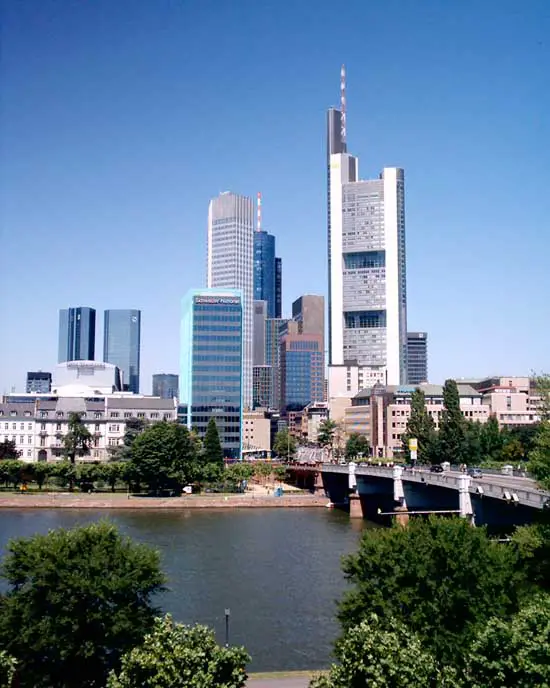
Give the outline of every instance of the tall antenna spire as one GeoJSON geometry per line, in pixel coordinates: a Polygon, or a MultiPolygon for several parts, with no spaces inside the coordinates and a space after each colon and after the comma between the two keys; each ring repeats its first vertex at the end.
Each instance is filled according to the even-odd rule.
{"type": "Polygon", "coordinates": [[[340,100],[341,122],[341,140],[344,145],[346,142],[346,72],[345,65],[342,65],[341,70],[340,77],[340,100]]]}
{"type": "Polygon", "coordinates": [[[262,203],[262,199],[261,192],[257,192],[257,232],[261,232],[261,217],[262,203]]]}

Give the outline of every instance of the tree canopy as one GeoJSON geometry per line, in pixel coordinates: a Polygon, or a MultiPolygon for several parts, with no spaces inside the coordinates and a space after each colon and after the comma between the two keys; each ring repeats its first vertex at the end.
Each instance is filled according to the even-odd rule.
{"type": "Polygon", "coordinates": [[[224,463],[224,456],[223,449],[221,444],[217,425],[215,420],[212,416],[209,420],[203,440],[203,460],[205,464],[214,464],[223,467],[224,463]]]}
{"type": "Polygon", "coordinates": [[[434,445],[436,438],[435,424],[431,416],[428,412],[426,406],[425,393],[420,389],[415,389],[411,396],[411,412],[407,424],[406,431],[402,436],[403,450],[406,457],[410,459],[410,452],[408,444],[409,440],[413,438],[417,438],[418,448],[418,463],[430,463],[434,458],[434,445]]]}
{"type": "Polygon", "coordinates": [[[145,638],[143,644],[133,649],[122,658],[122,665],[119,673],[111,672],[106,688],[201,688],[243,688],[247,677],[245,666],[251,659],[243,647],[220,647],[216,642],[213,631],[203,626],[187,626],[174,622],[168,614],[163,618],[157,618],[153,629],[145,638]]]}
{"type": "Polygon", "coordinates": [[[92,440],[92,435],[82,420],[82,414],[78,413],[71,413],[68,422],[68,433],[63,437],[64,453],[73,465],[77,455],[81,457],[89,454],[92,440]]]}
{"type": "Polygon", "coordinates": [[[345,452],[348,459],[355,459],[360,455],[365,456],[369,456],[370,450],[369,440],[363,435],[356,433],[351,433],[346,442],[345,452]]]}
{"type": "Polygon", "coordinates": [[[490,540],[483,528],[474,528],[464,519],[440,519],[431,517],[427,520],[412,520],[406,529],[396,525],[392,528],[367,530],[363,536],[358,553],[344,559],[344,573],[354,587],[345,596],[340,606],[339,618],[345,630],[357,625],[374,613],[384,620],[394,618],[418,634],[438,661],[451,662],[459,658],[477,630],[493,614],[505,616],[517,609],[519,591],[516,576],[516,555],[512,548],[505,548],[490,540]]]}
{"type": "Polygon", "coordinates": [[[118,668],[121,655],[139,643],[152,626],[157,610],[152,604],[152,596],[163,588],[164,577],[160,570],[158,553],[145,545],[137,544],[122,536],[112,524],[101,522],[70,530],[57,529],[46,534],[11,540],[1,572],[8,585],[8,592],[0,599],[0,646],[17,660],[21,688],[73,688],[103,686],[110,670],[118,668]]]}
{"type": "Polygon", "coordinates": [[[194,480],[197,475],[198,461],[195,444],[188,429],[183,425],[173,422],[161,422],[150,426],[135,438],[132,447],[131,472],[136,482],[147,485],[151,491],[156,492],[165,489],[180,491],[184,485],[194,480]]]}
{"type": "Polygon", "coordinates": [[[468,462],[468,458],[465,454],[465,429],[466,423],[460,407],[460,398],[457,384],[452,378],[445,381],[443,389],[443,401],[444,407],[441,417],[438,435],[440,459],[454,463],[468,462]]]}
{"type": "Polygon", "coordinates": [[[283,428],[277,432],[274,442],[273,451],[279,456],[289,460],[293,458],[297,450],[297,445],[296,440],[289,432],[287,428],[283,428]]]}
{"type": "Polygon", "coordinates": [[[317,437],[317,442],[320,447],[325,447],[331,450],[334,442],[334,436],[336,431],[337,425],[335,421],[331,419],[327,419],[320,423],[318,430],[317,437]]]}
{"type": "Polygon", "coordinates": [[[19,458],[22,454],[16,448],[16,443],[11,440],[5,440],[0,443],[0,460],[15,460],[19,458]]]}

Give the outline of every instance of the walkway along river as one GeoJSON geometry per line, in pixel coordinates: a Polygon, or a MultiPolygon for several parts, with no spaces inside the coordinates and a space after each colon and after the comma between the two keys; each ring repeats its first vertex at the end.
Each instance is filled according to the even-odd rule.
{"type": "Polygon", "coordinates": [[[26,536],[58,527],[70,527],[106,517],[117,524],[125,534],[156,547],[161,551],[163,568],[167,574],[169,591],[159,598],[158,603],[178,620],[188,623],[199,622],[214,627],[221,643],[224,639],[225,625],[224,609],[230,608],[230,643],[245,645],[253,658],[250,669],[254,671],[274,671],[324,668],[329,664],[332,643],[339,630],[335,618],[336,603],[346,587],[340,564],[342,555],[356,550],[361,531],[370,525],[363,521],[351,521],[346,513],[318,508],[152,511],[144,510],[15,509],[0,509],[0,550],[3,556],[6,543],[12,537],[26,536]]]}

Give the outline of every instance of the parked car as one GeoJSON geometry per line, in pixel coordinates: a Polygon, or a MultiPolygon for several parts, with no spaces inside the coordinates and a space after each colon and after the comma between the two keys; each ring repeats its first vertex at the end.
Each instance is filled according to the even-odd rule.
{"type": "Polygon", "coordinates": [[[439,473],[445,472],[444,471],[443,467],[439,464],[435,464],[430,466],[430,472],[439,473]]]}
{"type": "Polygon", "coordinates": [[[472,468],[468,469],[468,475],[469,475],[473,478],[482,478],[483,474],[480,468],[472,468]]]}

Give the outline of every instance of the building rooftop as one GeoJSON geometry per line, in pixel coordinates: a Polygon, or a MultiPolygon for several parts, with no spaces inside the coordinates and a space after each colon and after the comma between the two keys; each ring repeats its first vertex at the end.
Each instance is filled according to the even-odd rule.
{"type": "MultiPolygon", "coordinates": [[[[424,393],[426,397],[443,397],[443,386],[427,383],[423,383],[419,385],[390,385],[386,386],[380,385],[376,385],[371,388],[366,388],[357,393],[354,398],[366,398],[372,395],[377,395],[392,394],[395,396],[409,396],[417,389],[421,389],[424,393]]],[[[457,383],[460,398],[461,397],[481,397],[481,394],[469,384],[465,384],[457,383]]]]}
{"type": "Polygon", "coordinates": [[[107,396],[106,401],[108,409],[126,409],[131,410],[135,409],[154,410],[160,410],[173,411],[175,407],[173,398],[167,399],[156,397],[125,397],[107,396]]]}

